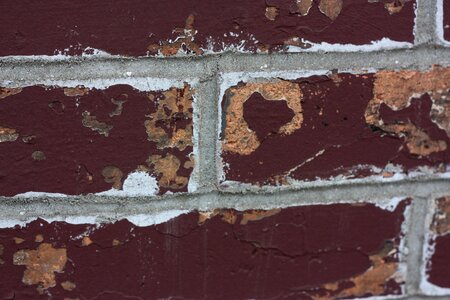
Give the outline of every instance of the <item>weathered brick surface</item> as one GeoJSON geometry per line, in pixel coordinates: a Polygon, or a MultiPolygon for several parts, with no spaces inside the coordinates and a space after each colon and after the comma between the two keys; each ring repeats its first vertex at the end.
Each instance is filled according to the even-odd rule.
{"type": "Polygon", "coordinates": [[[450,157],[450,68],[435,67],[431,70],[422,72],[413,70],[397,71],[382,71],[362,74],[336,73],[299,78],[295,80],[268,79],[264,81],[242,82],[225,90],[222,102],[221,141],[225,180],[256,184],[288,184],[291,179],[311,181],[317,179],[329,179],[334,177],[355,178],[377,175],[389,178],[398,172],[405,173],[420,169],[439,173],[447,170],[450,157]]]}
{"type": "Polygon", "coordinates": [[[400,262],[399,247],[403,234],[401,230],[409,200],[403,200],[392,210],[383,209],[371,204],[344,204],[322,205],[242,212],[226,209],[209,212],[191,212],[161,224],[144,227],[138,227],[125,220],[113,224],[93,225],[72,225],[62,222],[49,223],[38,219],[22,228],[0,229],[1,265],[2,279],[0,283],[1,298],[28,299],[47,299],[49,294],[55,299],[169,299],[334,299],[401,294],[404,278],[399,269],[400,262]]]}
{"type": "Polygon", "coordinates": [[[159,53],[168,56],[176,54],[179,50],[183,52],[199,54],[212,50],[217,52],[234,48],[250,52],[286,49],[288,45],[304,48],[311,47],[311,43],[351,44],[360,45],[366,44],[386,38],[395,41],[413,42],[414,10],[415,0],[380,0],[376,1],[360,0],[253,0],[242,1],[194,0],[189,1],[169,0],[110,1],[102,0],[92,3],[85,1],[39,1],[26,0],[15,3],[4,1],[0,4],[0,18],[2,22],[0,29],[0,56],[17,55],[49,55],[60,54],[79,55],[83,53],[93,53],[95,49],[114,54],[136,56],[159,53]]]}
{"type": "MultiPolygon", "coordinates": [[[[436,200],[436,208],[430,229],[431,233],[429,241],[428,257],[426,268],[427,281],[440,288],[447,288],[447,294],[450,294],[450,224],[450,196],[443,197],[436,200]]],[[[424,292],[429,292],[426,288],[424,292]]]]}
{"type": "Polygon", "coordinates": [[[128,85],[115,85],[104,89],[70,88],[35,86],[18,89],[0,89],[0,195],[9,196],[32,191],[38,192],[61,193],[75,195],[106,191],[112,188],[130,193],[152,194],[156,192],[163,193],[167,191],[176,192],[187,191],[190,175],[193,169],[192,114],[192,91],[189,85],[164,91],[146,92],[135,89],[128,85]]]}
{"type": "Polygon", "coordinates": [[[443,17],[444,35],[444,39],[450,42],[450,1],[448,0],[443,0],[443,17]]]}

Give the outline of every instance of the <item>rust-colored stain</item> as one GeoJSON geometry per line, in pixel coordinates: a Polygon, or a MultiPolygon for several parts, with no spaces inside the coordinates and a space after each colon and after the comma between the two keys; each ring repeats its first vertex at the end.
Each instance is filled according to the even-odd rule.
{"type": "Polygon", "coordinates": [[[56,286],[55,276],[55,272],[62,273],[64,269],[67,259],[66,249],[62,248],[56,249],[49,243],[43,243],[35,250],[20,250],[14,253],[13,260],[14,265],[25,265],[26,269],[24,272],[22,282],[28,285],[39,285],[38,289],[43,290],[56,286]]]}
{"type": "Polygon", "coordinates": [[[130,174],[140,171],[149,174],[165,185],[158,188],[161,195],[167,192],[186,192],[190,176],[194,167],[193,146],[193,89],[186,83],[182,88],[172,88],[161,91],[139,91],[128,85],[114,85],[105,89],[87,88],[80,86],[73,88],[37,86],[23,88],[21,92],[10,96],[4,101],[0,101],[0,110],[2,117],[0,129],[0,195],[10,196],[31,191],[61,193],[75,195],[94,193],[123,188],[123,184],[130,174]],[[162,162],[146,164],[151,156],[161,156],[162,162]]]}
{"type": "Polygon", "coordinates": [[[261,142],[259,141],[255,131],[251,130],[244,117],[244,103],[255,93],[259,93],[266,101],[286,101],[287,106],[291,109],[294,115],[291,120],[279,128],[277,133],[285,135],[291,134],[301,127],[303,119],[301,102],[302,94],[298,85],[287,81],[280,81],[261,83],[251,83],[231,88],[227,90],[225,103],[226,117],[224,121],[224,137],[223,150],[244,155],[248,155],[255,151],[259,146],[261,142]]]}
{"type": "Polygon", "coordinates": [[[188,85],[185,85],[183,89],[179,89],[173,88],[163,93],[159,97],[149,93],[149,100],[157,103],[157,110],[149,116],[149,117],[145,122],[146,133],[147,132],[149,140],[157,143],[159,149],[172,148],[177,148],[182,151],[186,149],[187,146],[192,146],[192,137],[193,131],[191,123],[186,123],[184,127],[182,121],[191,120],[192,118],[192,103],[193,101],[192,94],[188,85]],[[173,126],[174,121],[181,121],[179,126],[173,126]]]}
{"type": "Polygon", "coordinates": [[[181,50],[188,53],[193,53],[199,55],[203,54],[203,50],[194,42],[197,31],[194,27],[195,16],[191,13],[186,20],[184,28],[177,28],[172,31],[179,35],[172,41],[163,41],[158,44],[154,44],[150,45],[147,49],[152,53],[158,53],[164,56],[172,56],[177,54],[181,50]]]}
{"type": "Polygon", "coordinates": [[[61,287],[65,290],[67,291],[71,291],[75,289],[76,288],[76,284],[72,282],[68,281],[65,281],[61,283],[61,287]]]}
{"type": "Polygon", "coordinates": [[[92,116],[91,117],[90,112],[85,111],[82,115],[82,125],[106,137],[110,136],[109,135],[110,130],[113,129],[113,125],[109,125],[104,122],[98,121],[96,116],[92,116]]]}
{"type": "MultiPolygon", "coordinates": [[[[230,209],[218,209],[210,213],[189,212],[164,223],[145,227],[137,227],[124,219],[110,224],[83,224],[75,225],[62,222],[47,223],[43,220],[37,220],[24,227],[0,229],[0,244],[5,246],[4,253],[8,255],[15,252],[18,246],[11,239],[19,234],[28,241],[21,248],[34,245],[34,236],[38,233],[55,242],[54,248],[44,243],[39,246],[41,250],[23,250],[15,257],[28,255],[26,265],[36,271],[33,282],[43,287],[39,290],[54,299],[74,298],[87,299],[169,299],[173,298],[196,299],[334,299],[391,295],[401,295],[405,277],[400,267],[404,262],[399,249],[402,237],[401,229],[404,219],[404,212],[410,201],[405,199],[393,210],[385,210],[369,203],[301,206],[273,210],[241,211],[230,209]],[[87,231],[96,246],[80,247],[79,237],[87,231]]],[[[12,260],[5,259],[1,274],[7,274],[0,285],[0,298],[13,295],[18,299],[31,299],[39,296],[34,286],[22,284],[23,269],[14,264],[12,260]]]]}
{"type": "Polygon", "coordinates": [[[106,183],[112,183],[112,187],[119,190],[122,188],[122,184],[123,172],[118,168],[114,166],[107,166],[102,170],[102,174],[106,183]]]}
{"type": "Polygon", "coordinates": [[[450,244],[450,196],[444,196],[435,200],[435,210],[430,228],[431,235],[428,242],[433,249],[433,252],[427,263],[427,267],[426,271],[427,275],[427,280],[433,284],[443,288],[450,288],[450,252],[449,254],[450,244]]]}
{"type": "Polygon", "coordinates": [[[5,99],[6,97],[20,93],[23,90],[20,88],[0,88],[0,99],[5,99]]]}
{"type": "Polygon", "coordinates": [[[16,141],[19,136],[19,134],[16,130],[12,128],[2,127],[0,125],[0,143],[3,142],[11,142],[16,141]]]}
{"type": "Polygon", "coordinates": [[[225,91],[222,101],[222,157],[226,180],[250,183],[257,185],[271,184],[278,185],[290,184],[294,180],[304,180],[331,179],[335,177],[358,178],[374,175],[392,178],[397,172],[405,173],[425,167],[436,173],[445,172],[449,165],[450,153],[450,68],[436,66],[427,71],[410,70],[396,71],[385,70],[374,73],[358,74],[339,73],[335,71],[328,75],[320,75],[283,81],[275,79],[264,82],[241,82],[225,91]],[[275,105],[267,99],[286,100],[287,105],[275,105]],[[264,87],[271,87],[271,95],[265,94],[264,87]]]}

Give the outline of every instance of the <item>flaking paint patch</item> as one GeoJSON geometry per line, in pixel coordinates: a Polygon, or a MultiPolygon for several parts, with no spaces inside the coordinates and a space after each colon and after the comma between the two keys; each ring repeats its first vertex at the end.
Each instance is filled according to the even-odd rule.
{"type": "Polygon", "coordinates": [[[3,11],[10,11],[9,15],[4,15],[5,27],[15,30],[4,32],[5,42],[2,56],[27,55],[53,55],[63,59],[69,55],[96,56],[105,57],[106,53],[110,53],[114,56],[136,56],[155,55],[163,52],[168,55],[213,53],[220,53],[232,49],[243,52],[274,51],[282,51],[286,49],[282,42],[296,35],[317,44],[321,42],[362,45],[384,37],[399,41],[413,41],[414,6],[415,1],[407,1],[401,11],[390,15],[384,4],[402,2],[403,0],[362,1],[330,0],[314,1],[308,0],[264,1],[255,0],[244,3],[235,0],[227,3],[207,3],[196,1],[182,5],[177,5],[176,1],[138,3],[126,6],[121,1],[112,5],[106,1],[89,11],[101,17],[91,20],[87,9],[69,1],[61,3],[55,10],[66,11],[65,18],[49,13],[46,5],[36,6],[32,3],[4,7],[3,11]],[[278,7],[281,16],[273,21],[267,19],[265,15],[267,6],[278,7]],[[42,33],[39,40],[31,40],[33,29],[49,25],[49,30],[42,33]],[[115,28],[117,39],[116,43],[110,43],[109,34],[100,28],[115,28]],[[25,26],[17,18],[11,17],[20,14],[31,21],[31,28],[25,26]],[[160,23],[160,11],[171,11],[171,18],[160,23]],[[303,10],[299,10],[298,5],[310,1],[310,7],[306,6],[303,10]],[[364,21],[348,16],[365,15],[364,21]],[[358,31],[348,31],[348,28],[358,28],[358,31]],[[104,9],[109,4],[110,10],[104,9]],[[247,38],[253,36],[252,41],[247,38]]]}
{"type": "MultiPolygon", "coordinates": [[[[404,222],[403,212],[408,203],[404,201],[394,212],[387,212],[368,204],[353,205],[335,204],[314,206],[308,205],[283,209],[275,214],[267,213],[264,218],[242,224],[243,215],[250,212],[231,211],[237,220],[231,223],[218,215],[209,219],[203,225],[196,223],[200,215],[194,211],[157,226],[138,228],[123,220],[112,224],[103,224],[94,230],[90,224],[75,226],[62,223],[49,224],[39,220],[23,228],[2,232],[2,237],[20,232],[23,237],[37,229],[52,240],[58,234],[58,242],[67,245],[68,263],[63,273],[57,276],[57,284],[47,291],[56,298],[61,295],[75,297],[61,285],[68,281],[75,284],[76,296],[92,297],[105,290],[111,291],[109,298],[125,294],[129,297],[167,298],[173,296],[173,289],[166,282],[173,279],[173,270],[190,270],[179,273],[185,286],[178,295],[193,298],[205,297],[210,298],[265,298],[292,294],[292,287],[296,287],[295,298],[314,299],[328,292],[331,300],[343,295],[358,296],[350,294],[355,290],[349,282],[358,279],[360,273],[371,273],[372,267],[382,265],[381,257],[392,259],[394,263],[403,263],[395,255],[400,237],[400,225],[404,222]],[[80,240],[74,235],[86,232],[93,242],[90,246],[80,248],[80,240]],[[202,274],[205,266],[209,271],[206,293],[203,276],[192,276],[192,268],[202,274]],[[261,274],[273,274],[277,270],[281,271],[281,280],[271,276],[255,278],[252,269],[261,274]],[[364,224],[372,234],[360,234],[357,224],[364,224]],[[89,280],[87,274],[105,274],[94,282],[89,280]],[[205,264],[195,258],[204,256],[215,258],[205,264]],[[271,289],[259,292],[255,287],[263,283],[271,289]],[[148,274],[149,270],[153,270],[152,277],[142,279],[142,274],[148,274]],[[342,289],[334,289],[336,282],[342,282],[342,289]],[[228,286],[218,291],[219,282],[228,286]],[[346,231],[345,237],[334,233],[346,231]],[[271,261],[270,265],[264,263],[268,256],[271,261]],[[172,259],[164,259],[163,253],[172,259]],[[238,286],[238,290],[227,287],[238,286]],[[201,250],[207,246],[207,253],[201,250]],[[263,266],[270,268],[262,271],[263,266]],[[115,283],[116,277],[121,282],[115,283]],[[327,285],[328,291],[322,286],[327,285]]],[[[382,283],[381,276],[371,275],[384,287],[370,290],[366,296],[401,294],[402,279],[382,283]]],[[[389,272],[379,270],[389,280],[389,272]]],[[[16,296],[20,296],[23,291],[16,288],[16,296]]],[[[12,269],[11,276],[16,274],[18,269],[12,269]]],[[[11,280],[10,288],[16,284],[11,280]]]]}
{"type": "Polygon", "coordinates": [[[7,98],[6,97],[20,93],[23,90],[20,88],[0,88],[0,100],[3,99],[7,98]]]}
{"type": "Polygon", "coordinates": [[[450,285],[448,279],[449,275],[448,268],[450,260],[448,257],[448,241],[450,230],[450,196],[442,196],[434,200],[434,205],[431,205],[430,210],[427,216],[427,223],[430,229],[426,232],[425,241],[423,247],[423,259],[421,271],[421,278],[420,287],[423,293],[427,295],[450,295],[450,285]],[[437,254],[440,257],[436,258],[437,254]]]}
{"type": "Polygon", "coordinates": [[[54,248],[50,243],[44,243],[39,245],[36,250],[20,250],[14,253],[13,261],[14,265],[25,265],[26,269],[24,272],[22,282],[28,285],[38,285],[37,289],[40,293],[49,288],[56,286],[55,273],[63,273],[67,258],[66,249],[62,248],[54,248]]]}
{"type": "Polygon", "coordinates": [[[260,144],[255,132],[250,129],[244,118],[244,103],[255,93],[260,93],[267,101],[286,101],[287,105],[295,113],[290,121],[279,128],[278,133],[288,135],[299,129],[303,120],[301,104],[299,99],[302,99],[302,93],[297,85],[286,81],[278,81],[263,83],[249,83],[230,88],[226,93],[225,107],[226,117],[224,127],[224,142],[222,147],[226,151],[247,155],[256,150],[260,144]]]}
{"type": "MultiPolygon", "coordinates": [[[[149,102],[158,102],[160,106],[157,110],[158,118],[154,127],[164,131],[163,141],[160,146],[163,155],[167,156],[167,151],[178,155],[181,171],[177,186],[177,190],[186,189],[189,182],[191,191],[195,191],[195,183],[190,183],[189,174],[195,167],[193,153],[187,152],[193,148],[193,109],[193,97],[190,85],[186,83],[181,83],[181,91],[176,88],[179,83],[173,85],[168,90],[159,92],[149,89],[155,84],[147,82],[142,83],[138,80],[136,85],[142,88],[146,86],[145,90],[150,90],[149,94],[149,102]],[[179,155],[175,148],[184,154],[179,155]],[[187,162],[182,156],[187,156],[187,162]],[[165,115],[170,110],[171,112],[165,115]]],[[[119,167],[113,174],[109,171],[111,167],[118,168],[114,164],[110,165],[105,164],[102,175],[96,177],[86,166],[80,165],[80,171],[85,173],[85,179],[87,183],[92,184],[98,180],[103,180],[107,183],[111,183],[113,189],[107,192],[120,196],[131,195],[124,193],[113,193],[120,189],[126,173],[119,167]]],[[[83,115],[81,124],[105,138],[109,138],[115,127],[103,121],[104,117],[100,119],[86,110],[83,115]]],[[[106,84],[102,81],[96,82],[80,82],[72,81],[64,90],[64,95],[75,98],[77,108],[81,97],[91,95],[96,89],[91,86],[106,84]]],[[[159,192],[159,188],[154,189],[152,178],[153,171],[149,166],[145,166],[145,158],[141,164],[136,166],[135,172],[148,172],[150,176],[146,180],[152,184],[140,192],[133,189],[132,193],[137,196],[142,195],[154,195],[154,191],[159,192]]],[[[115,108],[110,111],[108,118],[119,118],[129,104],[126,104],[128,95],[124,93],[110,99],[115,108]]],[[[61,193],[29,192],[15,194],[20,197],[31,197],[47,195],[57,197],[65,195],[61,193]]],[[[57,114],[64,114],[65,104],[59,101],[52,101],[48,106],[57,114]]],[[[44,161],[48,157],[47,153],[39,149],[29,154],[34,161],[44,161]]],[[[19,136],[15,129],[5,128],[4,141],[16,140],[19,136]]],[[[34,143],[35,136],[23,136],[23,142],[29,144],[34,143]]],[[[143,123],[143,131],[148,130],[143,123]]],[[[132,183],[131,185],[137,186],[141,185],[132,183]]],[[[123,82],[119,78],[116,82],[123,82]]],[[[160,176],[161,172],[154,175],[160,176]]],[[[149,119],[154,118],[150,114],[149,119]]],[[[156,142],[155,138],[150,141],[156,142]]],[[[129,174],[134,173],[127,170],[129,174]]]]}
{"type": "MultiPolygon", "coordinates": [[[[372,92],[374,96],[367,106],[367,124],[377,127],[373,116],[379,112],[379,106],[373,105],[378,101],[373,99],[386,97],[388,103],[390,97],[404,99],[405,105],[402,109],[398,109],[393,106],[387,106],[395,112],[406,108],[413,111],[423,109],[422,115],[430,114],[430,119],[421,125],[420,121],[402,121],[403,115],[392,124],[404,130],[396,136],[404,141],[404,148],[408,150],[410,154],[419,158],[437,154],[445,157],[447,152],[449,115],[448,86],[448,69],[436,66],[432,70],[424,72],[416,71],[374,71],[375,85],[372,92]],[[389,83],[395,81],[386,79],[379,81],[379,78],[385,76],[384,73],[391,73],[393,78],[402,78],[395,83],[401,87],[400,92],[394,88],[395,84],[382,88],[382,82],[389,83]],[[427,96],[431,97],[432,105],[431,111],[427,111],[426,100],[427,96]],[[435,126],[447,132],[447,136],[442,137],[442,133],[433,128],[435,126]],[[413,108],[409,108],[411,99],[424,98],[413,101],[413,108]],[[424,103],[421,107],[415,109],[420,101],[424,103]],[[405,76],[404,72],[416,75],[413,76],[405,76]],[[404,84],[402,80],[411,82],[404,84]],[[440,134],[441,138],[434,138],[440,134]],[[409,133],[410,138],[404,133],[409,133]],[[409,86],[413,91],[408,90],[409,86]]],[[[371,174],[365,175],[368,181],[373,180],[390,181],[401,180],[407,177],[417,177],[434,175],[446,177],[449,168],[445,166],[445,158],[444,163],[431,166],[423,165],[411,166],[406,176],[404,166],[395,162],[384,165],[366,164],[354,165],[355,170],[371,170],[371,174]],[[388,165],[398,165],[401,169],[395,168],[391,169],[388,165]]],[[[310,73],[304,77],[297,77],[293,74],[289,74],[285,77],[281,74],[260,72],[253,74],[236,73],[228,74],[222,79],[221,90],[224,106],[220,114],[225,115],[225,109],[228,104],[226,90],[230,85],[234,88],[254,82],[267,80],[267,78],[299,78],[296,82],[308,82],[310,73]],[[237,84],[240,80],[245,83],[237,84]]],[[[222,161],[220,168],[226,171],[221,174],[224,187],[235,186],[239,180],[228,180],[225,173],[232,168],[227,161],[222,161]]],[[[315,182],[321,185],[325,184],[327,180],[337,183],[351,178],[343,174],[330,176],[328,179],[316,177],[315,182]]],[[[317,153],[305,161],[308,164],[330,150],[318,149],[317,153]]],[[[302,180],[288,177],[287,184],[307,184],[302,180]]],[[[219,121],[222,134],[226,130],[226,124],[223,117],[219,121]]],[[[336,74],[330,74],[329,78],[336,82],[337,87],[342,83],[342,79],[336,81],[336,74]]],[[[369,78],[372,73],[355,74],[355,78],[369,78]]],[[[275,182],[286,184],[282,177],[277,180],[274,175],[275,182]]],[[[393,119],[394,114],[389,113],[385,115],[393,119]]],[[[326,71],[319,71],[315,74],[326,74],[326,71]]],[[[385,119],[383,125],[393,122],[385,119]]],[[[354,178],[355,181],[364,181],[364,179],[354,178]]],[[[246,188],[244,183],[241,188],[246,188]]],[[[223,135],[220,139],[224,139],[223,135]]]]}
{"type": "Polygon", "coordinates": [[[0,143],[3,142],[12,142],[16,141],[19,136],[19,134],[15,129],[11,128],[4,127],[0,127],[0,143]]]}

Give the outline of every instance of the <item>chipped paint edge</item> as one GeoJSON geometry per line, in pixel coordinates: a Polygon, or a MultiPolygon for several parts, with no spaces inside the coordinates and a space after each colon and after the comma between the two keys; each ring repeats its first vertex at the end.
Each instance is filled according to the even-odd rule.
{"type": "MultiPolygon", "coordinates": [[[[240,82],[266,82],[274,79],[291,80],[318,75],[329,75],[332,71],[323,69],[321,70],[309,71],[305,70],[301,71],[290,71],[286,72],[280,71],[237,72],[232,72],[220,73],[218,77],[219,92],[218,105],[218,115],[216,149],[216,157],[218,157],[216,163],[217,183],[221,191],[252,191],[271,192],[303,188],[323,187],[332,186],[340,186],[348,184],[380,182],[399,182],[411,179],[446,179],[450,178],[450,164],[446,166],[446,171],[438,174],[434,172],[432,168],[421,166],[409,171],[408,174],[394,170],[392,177],[385,178],[381,175],[373,175],[363,178],[348,178],[342,175],[336,176],[332,176],[326,179],[316,179],[312,181],[296,180],[288,177],[289,185],[281,186],[270,186],[266,185],[261,187],[250,183],[245,183],[237,181],[226,180],[226,174],[225,169],[228,165],[223,161],[222,152],[222,127],[223,113],[221,103],[226,90],[240,82]]],[[[362,74],[375,73],[380,70],[373,68],[366,68],[364,69],[340,69],[338,73],[362,74]]],[[[399,167],[386,165],[384,169],[392,167],[394,169],[399,167]]],[[[268,66],[264,65],[259,68],[264,69],[268,66]]],[[[378,167],[369,166],[378,169],[378,167]]],[[[356,169],[359,165],[354,167],[356,169]]]]}
{"type": "MultiPolygon", "coordinates": [[[[195,90],[200,83],[199,78],[193,78],[182,80],[165,78],[147,77],[134,78],[130,72],[127,77],[123,78],[105,79],[79,80],[46,80],[34,82],[28,82],[17,85],[9,81],[4,81],[0,82],[0,86],[7,87],[18,87],[22,88],[30,86],[40,85],[48,87],[67,87],[71,88],[81,86],[92,89],[105,89],[114,85],[125,84],[130,86],[140,91],[163,91],[172,88],[183,88],[185,83],[189,84],[193,90],[193,137],[192,135],[193,151],[191,152],[196,162],[198,159],[198,141],[199,137],[198,128],[198,114],[195,112],[198,107],[195,95],[195,90]]],[[[139,191],[133,188],[133,186],[139,185],[135,177],[139,177],[143,172],[135,171],[129,173],[124,181],[129,180],[130,187],[129,191],[123,190],[117,190],[113,188],[102,192],[94,193],[94,195],[101,196],[134,197],[147,196],[152,197],[157,195],[159,188],[152,183],[149,188],[154,190],[152,192],[147,189],[139,191]]],[[[57,198],[65,198],[73,195],[58,193],[29,191],[28,192],[16,194],[11,198],[38,198],[42,197],[57,198]]],[[[188,189],[189,193],[197,191],[199,173],[198,164],[194,162],[194,168],[189,178],[188,189]]],[[[152,181],[152,178],[156,182],[155,177],[148,174],[148,180],[152,181]]]]}
{"type": "Polygon", "coordinates": [[[435,241],[438,236],[429,229],[433,221],[433,217],[437,208],[436,199],[444,195],[434,195],[434,193],[430,199],[431,203],[426,214],[425,223],[426,232],[424,238],[422,248],[422,258],[420,270],[420,278],[419,288],[422,293],[429,296],[445,296],[450,295],[450,288],[446,288],[440,287],[428,281],[428,273],[429,269],[428,265],[433,256],[435,252],[435,241]]]}
{"type": "Polygon", "coordinates": [[[444,35],[444,5],[443,0],[437,0],[436,3],[437,3],[436,12],[436,33],[438,40],[439,43],[446,46],[450,46],[450,41],[445,40],[444,35]]]}
{"type": "Polygon", "coordinates": [[[312,45],[312,48],[304,49],[300,47],[289,45],[287,51],[288,53],[309,52],[368,52],[384,50],[405,49],[409,49],[414,47],[414,44],[410,42],[405,42],[395,41],[388,38],[382,38],[382,39],[370,42],[370,44],[359,45],[351,44],[331,44],[326,42],[316,43],[312,43],[307,40],[300,39],[302,42],[307,43],[312,45]]]}

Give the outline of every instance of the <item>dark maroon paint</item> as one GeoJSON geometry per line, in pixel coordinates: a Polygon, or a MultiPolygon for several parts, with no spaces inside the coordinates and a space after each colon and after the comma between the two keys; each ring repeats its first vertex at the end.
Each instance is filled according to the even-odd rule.
{"type": "Polygon", "coordinates": [[[440,287],[446,288],[450,288],[450,235],[444,235],[436,238],[435,242],[435,251],[429,263],[428,280],[432,283],[440,287]]]}
{"type": "Polygon", "coordinates": [[[238,45],[244,40],[244,49],[254,52],[259,46],[271,49],[282,49],[285,41],[294,37],[300,37],[312,42],[367,44],[382,38],[389,38],[396,41],[413,41],[414,12],[415,0],[407,2],[401,12],[390,15],[384,7],[384,3],[392,1],[384,0],[374,3],[358,0],[344,0],[344,7],[334,22],[320,12],[316,2],[307,16],[301,17],[296,13],[295,0],[227,0],[167,0],[163,1],[151,0],[116,1],[98,0],[94,2],[84,0],[78,1],[65,0],[56,2],[49,0],[38,1],[24,0],[14,2],[3,0],[0,3],[0,56],[17,55],[53,55],[60,52],[70,55],[80,55],[87,46],[114,54],[137,56],[146,55],[149,45],[176,38],[179,33],[173,33],[174,29],[185,27],[185,22],[189,15],[195,16],[194,27],[197,31],[194,42],[201,47],[207,48],[209,36],[215,42],[214,51],[224,51],[223,45],[238,45]],[[275,21],[268,20],[265,16],[266,5],[279,7],[279,14],[275,21]],[[239,37],[230,37],[229,32],[241,33],[239,37]],[[252,41],[251,35],[258,41],[252,41]]]}
{"type": "MultiPolygon", "coordinates": [[[[419,166],[437,166],[448,163],[450,159],[450,147],[446,151],[436,152],[424,157],[410,154],[404,145],[404,139],[387,133],[366,123],[364,113],[369,102],[373,97],[373,75],[369,74],[362,76],[342,73],[338,76],[342,80],[338,85],[327,76],[315,76],[296,80],[303,93],[302,107],[304,120],[301,128],[290,135],[273,134],[267,136],[258,148],[249,155],[242,155],[224,151],[222,157],[229,166],[226,170],[226,179],[261,184],[272,182],[274,176],[287,175],[290,170],[325,149],[324,153],[293,171],[289,177],[301,180],[325,179],[341,174],[353,177],[361,177],[373,174],[369,167],[355,168],[359,165],[372,165],[382,168],[391,163],[403,166],[405,173],[419,166]]],[[[450,146],[450,138],[434,123],[430,121],[431,100],[428,94],[424,94],[420,99],[415,99],[409,108],[399,111],[393,111],[383,104],[380,110],[382,119],[389,123],[410,120],[413,124],[427,132],[433,139],[445,141],[450,146]]],[[[259,112],[257,117],[244,112],[245,119],[250,128],[260,129],[274,114],[271,110],[260,110],[256,101],[250,101],[243,109],[259,112]]],[[[226,95],[223,103],[227,102],[226,95]]]]}
{"type": "Polygon", "coordinates": [[[445,40],[450,41],[450,0],[443,0],[443,15],[444,37],[445,40]]]}
{"type": "MultiPolygon", "coordinates": [[[[355,286],[349,279],[365,272],[371,265],[369,256],[379,253],[388,242],[397,247],[400,241],[405,208],[410,202],[406,199],[392,212],[381,209],[371,204],[358,205],[338,204],[323,206],[318,205],[283,209],[278,214],[240,226],[243,212],[230,211],[238,215],[235,225],[223,221],[219,215],[200,225],[198,212],[187,213],[163,224],[146,227],[137,227],[125,220],[110,224],[104,224],[96,229],[94,225],[72,225],[62,222],[48,223],[42,220],[35,221],[22,228],[0,229],[0,243],[5,248],[3,256],[4,264],[0,266],[0,298],[13,296],[17,299],[46,299],[48,295],[38,296],[35,286],[26,286],[21,282],[25,266],[13,266],[12,259],[15,252],[21,249],[35,249],[39,244],[34,241],[36,234],[42,234],[46,243],[50,243],[56,248],[66,248],[68,260],[63,273],[56,273],[57,286],[49,289],[53,299],[62,299],[66,297],[84,299],[295,299],[309,299],[313,296],[332,296],[322,285],[339,281],[341,290],[355,286]],[[70,292],[63,290],[59,284],[65,281],[76,283],[76,288],[70,292]],[[80,236],[87,232],[93,244],[83,247],[80,236]],[[18,245],[13,242],[15,236],[26,241],[18,245]],[[120,245],[112,246],[113,239],[120,241],[120,245]]],[[[401,294],[400,284],[390,280],[384,286],[384,294],[401,294]]],[[[385,259],[397,261],[394,256],[385,259]]]]}
{"type": "MultiPolygon", "coordinates": [[[[157,149],[156,143],[149,141],[144,124],[146,116],[156,111],[156,102],[148,100],[148,92],[142,92],[125,85],[115,85],[104,90],[92,89],[87,95],[75,97],[65,96],[63,88],[43,87],[37,86],[25,88],[18,94],[10,96],[0,101],[0,126],[14,128],[20,135],[16,141],[0,143],[0,195],[9,196],[30,191],[62,193],[75,195],[99,192],[111,189],[112,184],[105,182],[102,172],[103,168],[111,165],[119,168],[124,174],[122,182],[130,172],[135,171],[139,165],[144,165],[150,155],[170,153],[180,159],[182,166],[192,151],[191,145],[183,151],[173,148],[162,150],[157,149]],[[113,126],[107,137],[82,125],[82,113],[87,111],[98,120],[113,126]],[[120,116],[109,116],[117,107],[110,99],[121,100],[124,94],[129,95],[120,116]],[[43,151],[47,159],[40,161],[32,160],[33,151],[43,151]],[[93,177],[92,184],[86,179],[90,173],[93,177]],[[31,140],[24,142],[23,137],[34,136],[31,140]]],[[[185,127],[187,123],[192,124],[192,119],[186,120],[180,118],[173,121],[172,126],[185,127]]],[[[188,177],[193,169],[180,168],[178,175],[188,177]]],[[[168,189],[160,188],[160,192],[164,193],[168,189]]],[[[171,191],[188,191],[186,188],[171,191]]],[[[155,92],[156,97],[162,93],[155,92]]]]}

